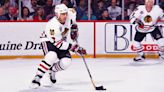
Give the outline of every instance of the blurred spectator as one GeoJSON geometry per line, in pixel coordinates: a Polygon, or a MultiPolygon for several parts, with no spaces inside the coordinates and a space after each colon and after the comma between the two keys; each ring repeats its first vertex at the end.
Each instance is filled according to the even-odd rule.
{"type": "Polygon", "coordinates": [[[131,0],[131,1],[136,3],[136,6],[141,5],[145,4],[144,3],[143,0],[131,0]]]}
{"type": "Polygon", "coordinates": [[[44,6],[46,4],[46,0],[37,0],[37,4],[40,6],[44,6]]]}
{"type": "Polygon", "coordinates": [[[108,10],[107,9],[103,9],[105,10],[102,10],[100,14],[101,14],[100,18],[97,20],[112,20],[109,16],[108,10]]]}
{"type": "Polygon", "coordinates": [[[130,15],[128,15],[127,9],[125,9],[124,14],[124,20],[130,20],[130,15]]]}
{"type": "MultiPolygon", "coordinates": [[[[62,3],[63,3],[69,7],[70,8],[75,8],[77,12],[77,20],[83,19],[84,20],[88,19],[88,14],[87,7],[88,9],[87,3],[88,5],[88,0],[21,0],[22,2],[22,7],[24,12],[23,16],[19,19],[24,20],[29,20],[33,19],[35,17],[35,20],[41,20],[45,19],[47,20],[51,19],[54,15],[53,6],[55,7],[55,5],[62,3]],[[43,7],[44,10],[40,9],[38,11],[37,7],[43,7]],[[30,10],[30,14],[31,16],[32,14],[32,19],[30,15],[29,17],[29,12],[30,10]],[[28,8],[24,8],[25,5],[28,8]],[[42,12],[43,14],[40,13],[42,12]],[[35,16],[34,15],[35,13],[35,16]]],[[[112,17],[112,20],[121,20],[122,17],[121,14],[122,0],[91,0],[91,9],[93,10],[91,13],[91,20],[97,19],[100,20],[110,20],[112,17]],[[108,14],[106,13],[108,10],[108,14]],[[119,7],[120,5],[121,7],[119,7]],[[92,13],[93,11],[93,15],[92,13]]],[[[6,17],[7,19],[11,20],[15,20],[16,17],[17,19],[18,7],[18,1],[20,0],[0,0],[0,8],[1,12],[0,19],[3,19],[2,15],[6,17]],[[9,9],[9,6],[11,6],[15,8],[16,9],[9,9]],[[3,8],[3,14],[1,8],[3,8]],[[13,13],[15,14],[12,14],[13,13]],[[6,15],[3,15],[4,14],[6,15]]],[[[144,3],[143,0],[124,0],[125,6],[125,12],[124,17],[125,15],[125,20],[129,19],[129,16],[139,4],[143,4],[144,3]]],[[[159,0],[159,5],[164,11],[164,0],[159,0]]]]}
{"type": "Polygon", "coordinates": [[[5,14],[6,18],[9,20],[17,20],[17,9],[15,7],[11,6],[10,6],[8,11],[9,12],[5,14]]]}
{"type": "Polygon", "coordinates": [[[68,0],[61,0],[61,3],[65,4],[68,8],[69,4],[68,0]]]}
{"type": "Polygon", "coordinates": [[[6,3],[10,1],[8,0],[0,0],[0,5],[2,6],[6,3]]]}
{"type": "Polygon", "coordinates": [[[95,12],[97,9],[97,0],[91,0],[91,4],[90,4],[93,11],[93,14],[95,14],[95,12]]]}
{"type": "Polygon", "coordinates": [[[10,6],[18,7],[17,2],[17,0],[9,0],[10,4],[10,6]]]}
{"type": "Polygon", "coordinates": [[[70,0],[61,0],[61,3],[65,4],[68,8],[73,8],[73,5],[70,0]]]}
{"type": "Polygon", "coordinates": [[[3,7],[0,7],[0,20],[7,20],[6,16],[4,16],[4,12],[3,7]]]}
{"type": "Polygon", "coordinates": [[[79,6],[76,8],[77,14],[77,20],[80,20],[82,18],[86,11],[87,7],[85,5],[85,0],[80,0],[79,6]]]}
{"type": "Polygon", "coordinates": [[[76,0],[76,5],[79,6],[80,0],[76,0]]]}
{"type": "Polygon", "coordinates": [[[131,14],[134,10],[136,7],[136,2],[129,2],[128,7],[127,14],[130,15],[131,15],[131,14]]]}
{"type": "Polygon", "coordinates": [[[25,5],[26,7],[30,5],[31,4],[31,0],[21,0],[24,7],[25,5]]]}
{"type": "Polygon", "coordinates": [[[9,6],[9,1],[8,1],[4,2],[3,8],[4,10],[5,15],[7,12],[8,14],[9,6]]]}
{"type": "Polygon", "coordinates": [[[23,7],[21,11],[21,18],[18,20],[33,20],[32,16],[30,16],[30,12],[28,8],[27,7],[23,7]]]}
{"type": "Polygon", "coordinates": [[[70,0],[70,1],[74,8],[78,6],[77,5],[76,0],[70,0]]]}
{"type": "MultiPolygon", "coordinates": [[[[126,8],[124,11],[124,20],[129,20],[129,16],[126,8]]],[[[116,17],[116,20],[122,20],[122,16],[120,15],[116,17]]]]}
{"type": "Polygon", "coordinates": [[[112,4],[109,8],[108,6],[109,16],[113,19],[111,20],[116,20],[116,17],[120,15],[121,15],[121,8],[117,6],[116,5],[116,0],[112,0],[112,1],[111,5],[112,4]]]}
{"type": "Polygon", "coordinates": [[[60,4],[61,2],[61,0],[53,0],[53,6],[56,5],[60,4]]]}
{"type": "Polygon", "coordinates": [[[46,0],[46,5],[42,8],[44,8],[44,12],[45,16],[49,15],[51,12],[53,8],[52,3],[53,5],[53,0],[46,0]]]}
{"type": "Polygon", "coordinates": [[[144,2],[143,0],[125,0],[125,7],[128,8],[127,6],[128,6],[130,2],[135,2],[136,3],[136,7],[137,6],[142,4],[143,6],[144,2]]]}
{"type": "Polygon", "coordinates": [[[4,0],[0,0],[0,6],[3,6],[4,4],[4,0]]]}
{"type": "Polygon", "coordinates": [[[159,4],[159,5],[164,11],[164,0],[161,0],[159,4]]]}
{"type": "Polygon", "coordinates": [[[105,9],[108,9],[104,6],[104,2],[101,0],[99,0],[97,3],[97,7],[96,10],[95,8],[93,12],[99,20],[100,16],[101,18],[101,16],[100,12],[105,9]]]}
{"type": "MultiPolygon", "coordinates": [[[[85,12],[80,20],[88,20],[88,11],[85,11],[85,12]]],[[[93,14],[91,9],[90,14],[91,12],[90,20],[97,20],[96,16],[94,15],[93,14]]]]}
{"type": "Polygon", "coordinates": [[[55,11],[54,13],[55,7],[54,5],[53,8],[54,9],[52,9],[50,14],[46,16],[46,20],[49,20],[55,16],[55,11]]]}
{"type": "Polygon", "coordinates": [[[25,4],[26,8],[27,6],[30,11],[30,15],[34,15],[34,14],[36,10],[39,5],[37,4],[37,0],[29,0],[29,2],[27,4],[26,6],[25,4]]]}
{"type": "Polygon", "coordinates": [[[34,20],[45,20],[44,11],[43,7],[37,7],[35,14],[33,17],[34,20]]]}
{"type": "Polygon", "coordinates": [[[109,7],[111,4],[111,0],[104,0],[105,7],[109,7]]]}
{"type": "MultiPolygon", "coordinates": [[[[122,0],[115,0],[116,1],[116,5],[120,7],[122,7],[122,0]]],[[[115,1],[113,0],[111,0],[113,1],[115,1]]],[[[112,3],[111,4],[112,6],[112,3]]]]}

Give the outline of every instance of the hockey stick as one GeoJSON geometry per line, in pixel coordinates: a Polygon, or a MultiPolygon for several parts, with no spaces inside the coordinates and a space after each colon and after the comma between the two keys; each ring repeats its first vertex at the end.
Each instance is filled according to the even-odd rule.
{"type": "MultiPolygon", "coordinates": [[[[88,73],[92,84],[96,91],[97,90],[105,90],[107,89],[102,86],[96,86],[94,82],[90,71],[87,64],[85,59],[83,55],[80,54],[80,55],[82,58],[88,73]]],[[[75,40],[77,44],[79,43],[77,42],[79,41],[75,40]]],[[[78,55],[78,54],[77,53],[77,55],[78,55]]]]}
{"type": "Polygon", "coordinates": [[[83,55],[80,55],[82,58],[87,70],[91,81],[96,91],[97,90],[105,90],[107,89],[102,86],[96,86],[94,82],[91,74],[87,64],[85,59],[83,55]]]}

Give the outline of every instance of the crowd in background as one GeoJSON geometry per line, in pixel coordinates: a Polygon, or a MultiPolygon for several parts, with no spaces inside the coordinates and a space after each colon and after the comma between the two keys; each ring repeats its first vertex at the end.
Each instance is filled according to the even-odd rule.
{"type": "MultiPolygon", "coordinates": [[[[24,21],[25,20],[48,20],[55,16],[54,11],[55,5],[62,3],[63,3],[70,8],[74,8],[77,12],[77,20],[88,20],[88,0],[21,0],[21,4],[19,0],[0,0],[0,20],[20,20],[24,21]],[[21,6],[21,11],[19,11],[19,9],[21,6]]],[[[91,6],[90,11],[89,11],[91,15],[90,16],[90,20],[121,20],[122,18],[122,0],[91,0],[90,4],[91,6]]],[[[142,0],[124,0],[124,20],[129,20],[129,16],[135,8],[139,5],[144,4],[144,1],[142,0]]],[[[159,0],[159,4],[164,11],[163,5],[164,7],[164,0],[159,0]]]]}

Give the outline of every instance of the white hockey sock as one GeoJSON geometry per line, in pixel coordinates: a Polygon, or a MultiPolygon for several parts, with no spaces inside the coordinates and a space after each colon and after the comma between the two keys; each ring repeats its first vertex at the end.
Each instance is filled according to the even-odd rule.
{"type": "Polygon", "coordinates": [[[41,76],[41,79],[43,75],[50,69],[51,65],[46,62],[47,61],[42,60],[38,67],[37,75],[41,76]]]}
{"type": "Polygon", "coordinates": [[[53,69],[52,70],[56,72],[64,70],[64,67],[63,69],[60,63],[60,61],[58,62],[53,65],[53,69]]]}
{"type": "Polygon", "coordinates": [[[70,66],[71,62],[71,58],[62,58],[62,59],[53,65],[52,70],[56,72],[64,70],[70,66]]]}

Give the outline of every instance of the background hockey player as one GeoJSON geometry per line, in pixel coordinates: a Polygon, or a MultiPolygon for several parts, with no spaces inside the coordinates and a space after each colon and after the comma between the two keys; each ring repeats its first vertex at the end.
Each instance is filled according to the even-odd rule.
{"type": "Polygon", "coordinates": [[[50,71],[50,79],[52,83],[54,83],[56,82],[55,73],[59,71],[64,70],[70,65],[71,61],[71,56],[69,51],[72,51],[81,55],[85,55],[86,54],[86,50],[78,45],[79,44],[72,44],[68,42],[67,41],[67,36],[71,35],[71,39],[73,40],[77,40],[78,34],[78,28],[76,22],[76,14],[75,10],[71,9],[68,9],[66,5],[62,4],[58,5],[56,5],[55,10],[56,16],[49,21],[46,26],[45,33],[44,31],[41,37],[41,39],[42,43],[41,43],[45,57],[44,58],[40,63],[38,67],[37,73],[32,81],[32,88],[36,88],[40,86],[40,80],[47,71],[50,71]]]}
{"type": "Polygon", "coordinates": [[[137,52],[138,56],[134,58],[134,61],[142,61],[146,58],[145,57],[142,46],[141,47],[141,42],[148,33],[150,33],[152,37],[156,40],[157,40],[157,44],[159,48],[159,54],[160,58],[163,58],[164,60],[164,39],[158,26],[157,27],[158,20],[160,20],[164,15],[163,11],[158,5],[154,5],[155,0],[145,0],[145,5],[141,5],[137,7],[133,13],[131,15],[130,22],[133,24],[137,24],[136,28],[136,32],[134,40],[135,41],[133,45],[137,52]]]}

